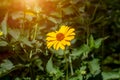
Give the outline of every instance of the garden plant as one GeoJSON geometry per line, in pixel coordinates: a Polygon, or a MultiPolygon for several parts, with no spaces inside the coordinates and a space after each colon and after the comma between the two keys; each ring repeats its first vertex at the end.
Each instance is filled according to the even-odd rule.
{"type": "Polygon", "coordinates": [[[0,0],[0,80],[120,80],[120,0],[0,0]]]}

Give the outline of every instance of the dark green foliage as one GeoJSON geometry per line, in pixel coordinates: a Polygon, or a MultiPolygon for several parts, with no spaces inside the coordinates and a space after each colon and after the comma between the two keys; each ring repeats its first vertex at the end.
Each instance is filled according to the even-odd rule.
{"type": "Polygon", "coordinates": [[[27,2],[27,0],[4,0],[0,2],[0,32],[3,32],[3,35],[0,35],[0,80],[119,80],[120,78],[120,0],[33,0],[33,2],[29,4],[31,0],[27,2]],[[66,48],[66,50],[64,51],[60,49],[57,51],[51,48],[48,50],[46,43],[46,35],[48,32],[55,31],[59,29],[61,25],[66,25],[75,28],[75,32],[76,34],[75,39],[71,42],[71,46],[66,48]]]}

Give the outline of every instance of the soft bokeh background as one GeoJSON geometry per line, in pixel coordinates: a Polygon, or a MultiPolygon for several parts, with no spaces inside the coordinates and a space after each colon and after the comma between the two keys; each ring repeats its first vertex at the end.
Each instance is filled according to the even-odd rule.
{"type": "MultiPolygon", "coordinates": [[[[66,25],[75,28],[76,35],[75,40],[71,41],[72,44],[69,49],[68,47],[66,52],[68,59],[71,57],[72,63],[73,74],[71,74],[71,67],[68,68],[69,74],[69,80],[120,80],[120,0],[0,0],[0,30],[4,33],[0,37],[0,80],[65,80],[65,75],[68,74],[64,71],[67,70],[64,68],[65,62],[63,55],[63,50],[56,51],[52,49],[48,50],[46,46],[46,40],[45,40],[47,32],[58,30],[61,25],[66,25]],[[53,58],[51,56],[54,54],[53,58]]],[[[69,60],[69,67],[71,64],[69,60]]]]}

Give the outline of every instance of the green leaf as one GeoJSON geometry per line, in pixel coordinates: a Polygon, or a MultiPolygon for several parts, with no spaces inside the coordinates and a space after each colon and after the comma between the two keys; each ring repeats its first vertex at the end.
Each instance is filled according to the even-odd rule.
{"type": "Polygon", "coordinates": [[[67,6],[69,7],[63,8],[63,13],[64,11],[65,15],[70,15],[74,13],[74,8],[73,10],[72,6],[67,6]]]}
{"type": "Polygon", "coordinates": [[[51,17],[48,17],[48,21],[49,20],[54,23],[57,24],[58,22],[55,18],[51,17]]]}
{"type": "Polygon", "coordinates": [[[97,39],[96,41],[95,39],[95,48],[99,48],[104,40],[108,38],[108,36],[106,37],[97,39]]]}
{"type": "Polygon", "coordinates": [[[49,15],[59,18],[63,17],[62,16],[59,12],[53,12],[49,15]]]}
{"type": "Polygon", "coordinates": [[[120,79],[120,72],[119,74],[120,69],[118,72],[110,71],[112,72],[102,72],[103,80],[111,80],[120,79]]]}
{"type": "Polygon", "coordinates": [[[4,35],[6,38],[7,32],[7,23],[8,13],[6,13],[6,14],[3,21],[1,23],[1,27],[4,35]]]}
{"type": "Polygon", "coordinates": [[[80,48],[76,49],[73,50],[71,56],[74,56],[75,58],[80,56],[85,53],[86,54],[88,54],[91,50],[89,46],[85,44],[83,44],[80,48]]]}
{"type": "Polygon", "coordinates": [[[9,29],[9,33],[14,39],[18,40],[18,39],[20,36],[20,31],[17,29],[9,29]]]}
{"type": "Polygon", "coordinates": [[[4,75],[9,73],[10,70],[14,68],[14,67],[13,63],[9,60],[5,59],[7,60],[3,60],[3,63],[0,64],[0,77],[4,75]]]}
{"type": "Polygon", "coordinates": [[[7,46],[9,44],[5,41],[0,41],[0,46],[7,46]]]}
{"type": "Polygon", "coordinates": [[[30,41],[25,37],[20,39],[25,45],[26,45],[30,47],[33,47],[30,41]]]}
{"type": "Polygon", "coordinates": [[[38,66],[37,67],[41,70],[43,70],[42,64],[42,60],[40,59],[36,59],[34,63],[36,63],[34,64],[38,66]]]}
{"type": "Polygon", "coordinates": [[[95,40],[95,48],[99,48],[100,47],[103,40],[102,38],[95,40]]]}
{"type": "Polygon", "coordinates": [[[53,80],[57,80],[64,75],[62,71],[57,68],[56,70],[56,74],[53,76],[53,80]]]}
{"type": "Polygon", "coordinates": [[[73,77],[68,80],[83,80],[83,76],[82,75],[78,75],[80,76],[73,77]]]}
{"type": "Polygon", "coordinates": [[[94,58],[93,60],[88,62],[88,66],[91,74],[92,73],[94,75],[98,75],[96,74],[100,73],[100,68],[99,59],[94,58]]]}
{"type": "Polygon", "coordinates": [[[9,70],[13,68],[14,67],[12,62],[9,60],[4,60],[4,64],[3,62],[0,66],[0,68],[7,70],[9,70]]]}
{"type": "Polygon", "coordinates": [[[90,48],[93,48],[95,44],[94,39],[92,35],[90,35],[90,37],[89,42],[90,40],[89,44],[90,48]]]}
{"type": "Polygon", "coordinates": [[[81,74],[81,70],[76,70],[75,72],[76,76],[71,77],[70,80],[83,80],[83,75],[81,74]]]}
{"type": "Polygon", "coordinates": [[[57,71],[56,70],[53,66],[52,57],[48,60],[48,61],[46,65],[46,69],[48,73],[52,74],[56,74],[57,71]]]}
{"type": "Polygon", "coordinates": [[[97,17],[94,22],[91,23],[93,24],[98,23],[99,22],[103,20],[104,20],[104,16],[99,16],[101,17],[97,17]]]}

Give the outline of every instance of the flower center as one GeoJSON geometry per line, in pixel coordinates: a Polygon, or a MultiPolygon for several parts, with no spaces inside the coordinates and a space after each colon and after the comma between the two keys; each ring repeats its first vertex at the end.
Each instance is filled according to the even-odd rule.
{"type": "Polygon", "coordinates": [[[65,38],[64,34],[60,33],[59,32],[56,36],[57,40],[60,41],[64,39],[65,38]]]}

